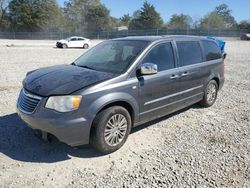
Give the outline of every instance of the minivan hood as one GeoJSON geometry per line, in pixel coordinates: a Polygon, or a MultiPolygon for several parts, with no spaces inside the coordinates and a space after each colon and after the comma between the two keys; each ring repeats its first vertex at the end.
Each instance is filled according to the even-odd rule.
{"type": "Polygon", "coordinates": [[[116,74],[101,72],[83,68],[71,65],[61,65],[59,66],[55,66],[46,68],[42,68],[32,72],[28,73],[26,77],[23,82],[23,87],[30,92],[41,96],[62,95],[66,95],[83,88],[105,80],[107,80],[117,76],[116,74]]]}

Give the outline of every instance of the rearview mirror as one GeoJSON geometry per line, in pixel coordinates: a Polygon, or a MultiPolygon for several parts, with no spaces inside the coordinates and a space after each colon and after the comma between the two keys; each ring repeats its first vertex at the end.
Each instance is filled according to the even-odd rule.
{"type": "Polygon", "coordinates": [[[157,65],[152,63],[145,63],[141,65],[140,71],[141,75],[147,75],[156,74],[158,71],[157,65]]]}

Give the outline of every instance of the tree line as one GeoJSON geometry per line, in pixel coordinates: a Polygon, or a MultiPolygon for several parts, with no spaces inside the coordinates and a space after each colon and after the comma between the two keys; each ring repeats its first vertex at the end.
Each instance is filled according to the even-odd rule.
{"type": "Polygon", "coordinates": [[[112,17],[108,8],[98,0],[69,0],[65,1],[64,6],[60,7],[55,0],[0,0],[0,31],[23,31],[32,32],[45,31],[78,32],[99,31],[112,30],[121,26],[125,26],[131,30],[162,29],[231,29],[250,29],[250,20],[244,20],[239,23],[238,24],[232,14],[232,10],[225,4],[220,5],[200,19],[194,19],[188,15],[182,14],[173,14],[168,22],[164,22],[160,15],[152,4],[146,1],[145,1],[140,9],[135,11],[132,15],[126,14],[119,18],[112,17]]]}

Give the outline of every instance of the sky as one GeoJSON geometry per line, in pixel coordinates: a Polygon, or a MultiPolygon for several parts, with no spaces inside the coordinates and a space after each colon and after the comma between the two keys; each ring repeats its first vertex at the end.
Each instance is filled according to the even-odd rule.
{"type": "MultiPolygon", "coordinates": [[[[214,10],[215,7],[223,3],[226,3],[232,11],[232,14],[238,22],[242,20],[246,20],[250,19],[250,0],[209,0],[205,1],[199,0],[149,0],[147,1],[154,5],[157,11],[158,11],[165,22],[169,21],[171,15],[176,14],[181,14],[181,13],[190,15],[194,20],[198,20],[205,15],[210,11],[214,10]]],[[[110,11],[111,16],[119,18],[125,14],[133,15],[133,12],[141,8],[145,0],[101,0],[102,3],[106,5],[106,6],[110,11]]],[[[62,7],[64,0],[57,0],[62,7]]]]}

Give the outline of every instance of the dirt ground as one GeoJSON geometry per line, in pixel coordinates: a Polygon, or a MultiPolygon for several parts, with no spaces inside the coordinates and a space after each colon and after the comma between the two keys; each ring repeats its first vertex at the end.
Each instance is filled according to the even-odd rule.
{"type": "Polygon", "coordinates": [[[0,187],[139,187],[182,187],[186,186],[199,187],[250,187],[250,42],[246,41],[232,40],[227,41],[226,50],[228,54],[225,64],[226,81],[215,105],[209,108],[201,108],[195,105],[168,116],[146,124],[134,129],[123,147],[115,153],[108,155],[101,155],[89,146],[74,148],[68,146],[53,139],[51,143],[45,143],[36,137],[31,129],[26,126],[18,117],[15,111],[15,105],[22,81],[28,71],[47,66],[71,63],[86,50],[80,49],[55,49],[55,41],[22,41],[0,40],[0,187]]]}

